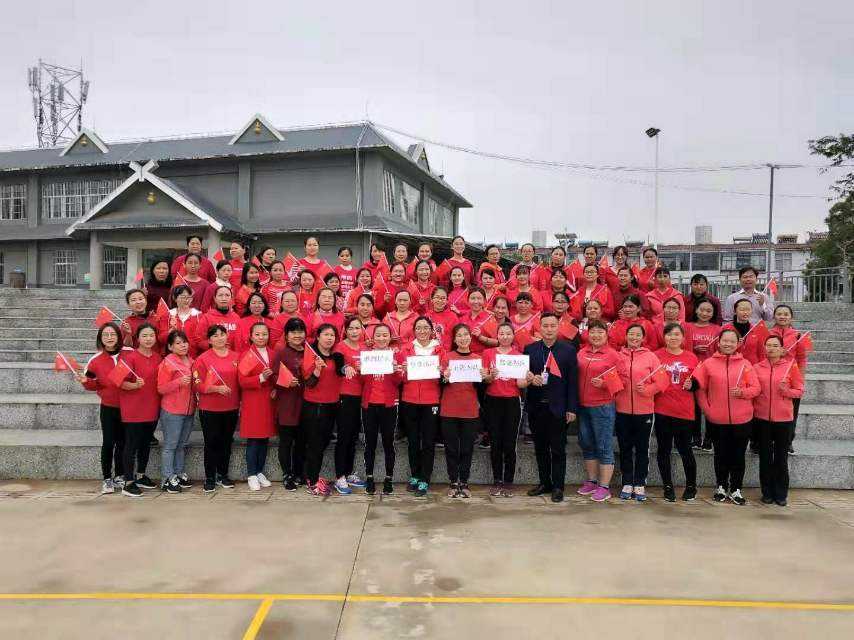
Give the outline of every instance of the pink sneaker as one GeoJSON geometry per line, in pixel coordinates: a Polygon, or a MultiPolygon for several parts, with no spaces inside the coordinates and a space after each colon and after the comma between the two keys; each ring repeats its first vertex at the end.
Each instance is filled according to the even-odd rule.
{"type": "Polygon", "coordinates": [[[577,493],[584,496],[593,494],[598,488],[598,484],[595,482],[589,480],[584,482],[582,486],[577,490],[577,493]]]}
{"type": "Polygon", "coordinates": [[[591,496],[591,500],[598,502],[603,502],[611,498],[611,493],[608,487],[598,486],[591,496]]]}

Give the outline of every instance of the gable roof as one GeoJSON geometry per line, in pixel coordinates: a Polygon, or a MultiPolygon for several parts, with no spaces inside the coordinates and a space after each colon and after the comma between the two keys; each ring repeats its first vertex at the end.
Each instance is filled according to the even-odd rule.
{"type": "Polygon", "coordinates": [[[66,145],[60,153],[60,156],[65,156],[79,145],[86,145],[91,141],[101,153],[108,153],[109,149],[106,145],[95,132],[85,128],[81,128],[77,135],[66,145]]]}
{"type": "Polygon", "coordinates": [[[281,142],[285,139],[280,132],[260,113],[256,113],[231,139],[228,144],[233,145],[237,143],[249,130],[251,126],[255,132],[260,134],[264,129],[269,134],[265,138],[251,141],[256,142],[268,140],[271,137],[281,142]]]}

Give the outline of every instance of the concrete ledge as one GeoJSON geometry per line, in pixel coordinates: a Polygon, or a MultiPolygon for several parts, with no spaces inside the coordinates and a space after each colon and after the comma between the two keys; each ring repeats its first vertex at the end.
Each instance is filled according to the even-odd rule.
{"type": "MultiPolygon", "coordinates": [[[[19,329],[25,327],[32,327],[54,329],[58,326],[69,328],[77,328],[81,329],[88,328],[94,330],[93,320],[95,316],[85,317],[76,317],[54,316],[50,314],[40,313],[35,317],[28,317],[8,316],[0,315],[0,326],[9,329],[19,329]]],[[[116,308],[115,313],[123,313],[116,308]]]]}

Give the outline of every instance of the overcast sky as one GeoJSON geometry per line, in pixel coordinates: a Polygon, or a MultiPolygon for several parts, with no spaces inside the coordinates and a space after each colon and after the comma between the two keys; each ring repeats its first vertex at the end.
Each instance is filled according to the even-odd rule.
{"type": "MultiPolygon", "coordinates": [[[[25,69],[40,59],[68,66],[81,63],[92,84],[84,121],[106,139],[236,130],[256,111],[283,127],[371,119],[427,138],[485,151],[564,162],[650,167],[655,146],[642,132],[651,125],[661,128],[661,167],[775,162],[817,164],[806,148],[807,139],[854,129],[854,1],[838,1],[664,2],[504,2],[286,2],[81,2],[31,0],[6,6],[0,26],[0,147],[34,146],[35,135],[25,69]]],[[[471,240],[530,240],[531,228],[574,231],[586,239],[643,239],[652,231],[653,191],[652,175],[541,169],[427,146],[432,166],[475,205],[461,212],[461,231],[471,240]]],[[[660,176],[661,241],[692,241],[694,224],[712,224],[716,241],[728,241],[733,234],[767,231],[768,198],[679,189],[670,186],[768,193],[768,171],[660,176]]],[[[821,198],[780,197],[775,202],[774,234],[820,228],[829,203],[821,198]]],[[[775,187],[780,194],[825,196],[832,178],[813,169],[779,171],[775,187]]]]}

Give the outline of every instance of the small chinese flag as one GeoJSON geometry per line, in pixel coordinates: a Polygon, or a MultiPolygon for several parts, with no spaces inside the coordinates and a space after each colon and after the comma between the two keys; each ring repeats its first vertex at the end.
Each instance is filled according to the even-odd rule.
{"type": "Polygon", "coordinates": [[[180,272],[176,273],[175,280],[176,287],[177,285],[181,285],[190,286],[189,283],[180,272]]]}
{"type": "Polygon", "coordinates": [[[304,376],[309,376],[314,371],[317,354],[312,347],[311,348],[306,341],[303,358],[302,367],[304,376]]]}
{"type": "Polygon", "coordinates": [[[137,272],[134,278],[134,282],[137,283],[142,283],[142,282],[144,278],[144,271],[142,267],[140,267],[137,272]]]}
{"type": "Polygon", "coordinates": [[[796,381],[803,382],[803,375],[796,363],[795,364],[794,359],[790,365],[788,370],[782,379],[787,380],[791,384],[796,381]]]}
{"type": "Polygon", "coordinates": [[[519,348],[521,349],[535,341],[527,329],[522,328],[515,332],[515,341],[519,348]]]}
{"type": "Polygon", "coordinates": [[[288,387],[295,378],[293,374],[284,363],[280,363],[278,375],[276,382],[276,385],[283,387],[288,387]]]}
{"type": "Polygon", "coordinates": [[[773,278],[766,283],[765,291],[773,297],[776,297],[778,292],[778,285],[775,278],[773,278]]]}
{"type": "Polygon", "coordinates": [[[558,326],[559,334],[568,340],[573,340],[578,333],[578,328],[572,323],[571,318],[566,315],[564,315],[561,319],[558,326]]]}
{"type": "Polygon", "coordinates": [[[668,388],[670,381],[670,376],[665,366],[663,364],[652,376],[654,385],[659,389],[663,390],[668,388]]]}
{"type": "Polygon", "coordinates": [[[99,328],[105,324],[113,321],[118,319],[115,313],[113,313],[107,306],[102,306],[94,321],[95,326],[99,328]]]}
{"type": "Polygon", "coordinates": [[[214,262],[218,262],[225,259],[224,254],[224,253],[221,247],[214,253],[213,258],[212,258],[214,262]]]}
{"type": "Polygon", "coordinates": [[[288,252],[283,263],[287,275],[287,279],[292,280],[296,279],[299,272],[300,265],[298,261],[292,254],[293,253],[288,252]]]}
{"type": "Polygon", "coordinates": [[[438,281],[442,281],[448,278],[451,270],[451,266],[446,258],[438,267],[435,272],[435,276],[438,281]]]}
{"type": "Polygon", "coordinates": [[[213,367],[209,367],[207,371],[204,384],[205,388],[209,388],[213,386],[225,385],[224,381],[218,373],[213,367]]]}
{"type": "Polygon", "coordinates": [[[156,316],[161,319],[166,319],[169,317],[170,311],[168,306],[165,302],[162,297],[159,300],[156,312],[156,316]]]}
{"type": "Polygon", "coordinates": [[[260,373],[263,367],[258,357],[250,349],[241,358],[238,365],[238,372],[245,377],[249,377],[255,373],[260,373]]]}
{"type": "Polygon", "coordinates": [[[261,267],[261,262],[257,256],[253,256],[250,262],[257,267],[261,267]]]}
{"type": "Polygon", "coordinates": [[[608,258],[608,257],[605,253],[600,260],[599,265],[599,269],[602,270],[610,268],[610,264],[608,258]]]}
{"type": "Polygon", "coordinates": [[[481,330],[484,335],[491,337],[496,335],[498,325],[496,320],[494,316],[490,316],[481,326],[481,330]]]}
{"type": "Polygon", "coordinates": [[[602,380],[606,389],[613,395],[622,390],[624,386],[615,366],[602,375],[602,380]]]}
{"type": "Polygon", "coordinates": [[[132,370],[123,360],[119,359],[115,367],[107,377],[114,385],[118,387],[125,381],[129,374],[135,375],[132,370]]]}
{"type": "Polygon", "coordinates": [[[377,264],[378,269],[380,273],[390,274],[390,266],[385,252],[381,252],[381,254],[377,264]]]}
{"type": "Polygon", "coordinates": [[[57,352],[54,363],[54,371],[60,372],[65,371],[70,371],[75,372],[80,370],[80,365],[73,357],[64,355],[60,352],[57,352]]]}
{"type": "Polygon", "coordinates": [[[321,262],[313,267],[316,275],[317,281],[321,283],[321,287],[326,285],[323,281],[324,277],[333,271],[325,260],[321,260],[321,262]]]}
{"type": "Polygon", "coordinates": [[[553,375],[558,377],[562,377],[561,372],[552,352],[550,351],[547,357],[544,369],[547,370],[550,375],[553,375]]]}
{"type": "Polygon", "coordinates": [[[795,343],[788,351],[790,351],[800,344],[805,353],[810,353],[814,350],[814,346],[811,337],[810,332],[806,332],[801,335],[795,343]]]}

